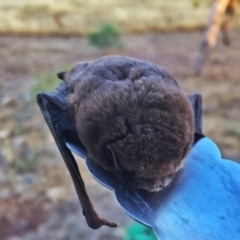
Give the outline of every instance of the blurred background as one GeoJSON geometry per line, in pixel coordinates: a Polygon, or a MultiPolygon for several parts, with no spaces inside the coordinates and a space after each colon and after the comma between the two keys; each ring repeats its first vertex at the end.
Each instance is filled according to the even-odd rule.
{"type": "Polygon", "coordinates": [[[96,231],[89,229],[82,215],[79,203],[69,175],[51,135],[35,101],[36,93],[40,91],[52,91],[59,83],[55,73],[69,69],[81,61],[92,60],[107,54],[119,54],[138,58],[158,64],[168,71],[179,83],[186,94],[198,92],[203,96],[203,128],[206,135],[215,141],[222,151],[223,157],[240,162],[240,12],[238,7],[233,20],[233,28],[230,32],[231,44],[227,47],[219,40],[204,64],[201,75],[197,75],[194,68],[199,49],[214,0],[159,0],[155,1],[145,0],[87,0],[17,0],[0,0],[0,238],[12,240],[63,240],[86,239],[90,240],[117,239],[127,239],[126,230],[133,222],[117,204],[111,191],[101,186],[92,179],[86,170],[83,159],[77,158],[87,189],[97,211],[102,216],[112,221],[119,223],[119,227],[115,229],[104,227],[96,231]]]}

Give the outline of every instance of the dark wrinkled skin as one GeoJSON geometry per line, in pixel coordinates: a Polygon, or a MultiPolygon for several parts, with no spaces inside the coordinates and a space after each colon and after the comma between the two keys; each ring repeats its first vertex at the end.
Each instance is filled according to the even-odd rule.
{"type": "Polygon", "coordinates": [[[184,160],[192,145],[194,133],[194,118],[191,106],[187,98],[180,89],[178,83],[165,71],[156,65],[131,58],[116,56],[107,56],[90,63],[81,63],[67,73],[60,73],[59,77],[65,80],[69,89],[68,105],[73,121],[76,126],[79,137],[87,150],[89,157],[106,170],[112,172],[118,177],[138,189],[144,189],[151,192],[160,190],[169,184],[175,175],[183,165],[184,160]]]}

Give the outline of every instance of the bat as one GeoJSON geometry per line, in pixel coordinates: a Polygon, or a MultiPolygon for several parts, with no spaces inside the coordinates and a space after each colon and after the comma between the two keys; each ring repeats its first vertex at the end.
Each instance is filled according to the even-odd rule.
{"type": "Polygon", "coordinates": [[[115,228],[118,225],[98,216],[88,196],[76,162],[67,144],[72,142],[81,147],[83,156],[87,156],[105,170],[113,173],[119,180],[124,181],[131,187],[151,192],[159,191],[168,185],[183,165],[184,161],[194,142],[202,137],[201,106],[201,97],[198,93],[187,97],[181,90],[177,82],[164,70],[158,66],[150,63],[128,57],[112,56],[106,56],[92,62],[80,63],[68,72],[62,72],[57,75],[63,81],[53,93],[38,93],[37,98],[38,104],[60,151],[72,178],[87,222],[91,228],[96,229],[104,225],[115,228]]]}

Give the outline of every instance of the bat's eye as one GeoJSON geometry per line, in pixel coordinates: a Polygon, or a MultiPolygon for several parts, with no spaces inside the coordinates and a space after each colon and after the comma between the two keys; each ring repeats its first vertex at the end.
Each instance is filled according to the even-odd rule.
{"type": "Polygon", "coordinates": [[[114,165],[116,169],[120,170],[122,169],[118,162],[118,161],[114,153],[114,151],[109,147],[111,146],[107,146],[106,149],[106,154],[108,158],[112,160],[114,165]]]}

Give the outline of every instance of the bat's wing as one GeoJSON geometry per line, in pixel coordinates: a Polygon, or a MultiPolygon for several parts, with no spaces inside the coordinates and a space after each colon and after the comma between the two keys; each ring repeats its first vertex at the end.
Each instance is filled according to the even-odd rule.
{"type": "Polygon", "coordinates": [[[195,94],[188,95],[189,102],[190,102],[194,112],[195,126],[195,133],[194,144],[203,137],[204,137],[202,130],[202,98],[200,94],[194,93],[195,94]]]}
{"type": "Polygon", "coordinates": [[[95,211],[86,191],[84,183],[78,168],[78,166],[71,152],[67,146],[78,146],[78,153],[81,157],[86,158],[87,156],[87,152],[80,140],[77,134],[76,128],[74,126],[71,121],[66,100],[68,94],[68,90],[66,85],[63,81],[59,86],[54,92],[50,93],[39,93],[37,96],[37,102],[47,123],[68,169],[71,176],[83,210],[83,213],[86,219],[87,223],[91,228],[96,229],[104,225],[111,227],[115,227],[118,225],[115,223],[109,222],[105,219],[99,217],[95,211]]]}

